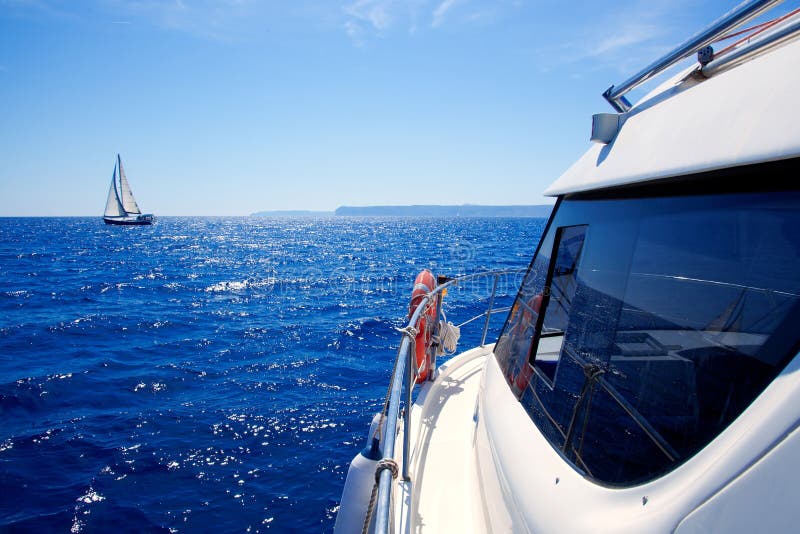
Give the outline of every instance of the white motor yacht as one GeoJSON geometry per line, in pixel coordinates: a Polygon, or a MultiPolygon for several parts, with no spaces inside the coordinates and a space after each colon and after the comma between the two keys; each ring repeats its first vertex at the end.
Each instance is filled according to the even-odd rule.
{"type": "MultiPolygon", "coordinates": [[[[351,463],[335,528],[337,532],[786,532],[798,530],[796,473],[800,472],[800,170],[800,16],[794,11],[738,33],[777,2],[747,1],[622,84],[610,87],[604,95],[615,111],[593,117],[592,147],[545,192],[558,200],[495,343],[482,342],[435,367],[435,359],[456,333],[441,317],[442,293],[464,280],[436,280],[424,273],[417,281],[410,320],[401,343],[385,408],[374,420],[365,449],[351,463]],[[697,53],[698,62],[665,81],[633,105],[626,98],[627,92],[697,53]]],[[[491,297],[486,320],[494,313],[491,297]]]]}

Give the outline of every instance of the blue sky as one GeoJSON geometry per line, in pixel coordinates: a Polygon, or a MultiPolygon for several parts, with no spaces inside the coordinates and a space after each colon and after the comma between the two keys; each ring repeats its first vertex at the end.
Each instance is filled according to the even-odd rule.
{"type": "Polygon", "coordinates": [[[412,204],[535,204],[549,202],[540,193],[587,149],[591,114],[611,110],[599,95],[735,6],[734,2],[620,0],[615,2],[489,0],[0,0],[0,216],[101,215],[117,152],[121,154],[133,190],[143,210],[160,215],[246,215],[254,211],[289,209],[331,210],[341,205],[412,204]]]}

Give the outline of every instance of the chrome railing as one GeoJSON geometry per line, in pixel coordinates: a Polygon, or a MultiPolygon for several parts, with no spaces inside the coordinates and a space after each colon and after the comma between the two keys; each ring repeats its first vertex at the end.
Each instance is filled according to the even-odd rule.
{"type": "Polygon", "coordinates": [[[751,20],[782,1],[780,0],[750,0],[741,4],[706,28],[636,74],[618,85],[609,87],[602,95],[619,114],[628,111],[632,106],[624,96],[630,91],[675,64],[701,49],[711,44],[714,40],[751,20]]]}
{"type": "MultiPolygon", "coordinates": [[[[385,424],[382,440],[382,460],[390,460],[394,458],[397,432],[400,415],[401,397],[405,408],[403,415],[404,425],[404,438],[402,444],[403,467],[402,476],[405,481],[410,480],[409,466],[410,462],[410,408],[412,404],[412,392],[417,377],[422,369],[427,365],[429,381],[434,379],[436,360],[436,347],[428,351],[428,361],[417,367],[415,356],[415,334],[422,316],[435,301],[438,315],[432,339],[437,340],[440,334],[439,328],[444,292],[466,282],[481,278],[493,277],[492,287],[488,305],[485,311],[459,324],[458,328],[484,317],[484,325],[479,346],[484,346],[492,314],[508,311],[510,307],[493,308],[500,278],[504,276],[523,276],[525,269],[490,271],[448,279],[422,298],[404,330],[392,378],[385,418],[385,424]]],[[[391,509],[393,482],[392,473],[388,468],[380,471],[375,509],[375,533],[389,534],[392,516],[391,509]]],[[[514,288],[519,287],[519,283],[515,283],[514,288]]]]}

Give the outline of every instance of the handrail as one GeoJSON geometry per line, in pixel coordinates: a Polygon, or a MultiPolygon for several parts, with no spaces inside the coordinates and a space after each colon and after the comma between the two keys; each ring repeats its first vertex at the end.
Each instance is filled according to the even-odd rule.
{"type": "Polygon", "coordinates": [[[677,47],[660,59],[652,63],[633,76],[616,86],[612,85],[602,94],[616,112],[623,113],[631,109],[631,103],[623,96],[636,87],[699,50],[709,45],[719,37],[754,18],[783,0],[750,0],[741,4],[706,28],[677,47]]]}
{"type": "MultiPolygon", "coordinates": [[[[492,309],[500,275],[523,274],[525,269],[504,270],[480,272],[451,279],[424,295],[408,322],[406,328],[402,330],[403,334],[392,379],[386,416],[386,424],[383,436],[382,459],[391,460],[395,455],[395,441],[400,411],[401,395],[406,392],[406,402],[404,417],[405,427],[403,445],[403,478],[408,481],[409,431],[408,423],[410,418],[411,397],[410,393],[419,370],[415,373],[411,364],[414,354],[413,348],[414,340],[412,336],[423,314],[432,303],[433,297],[437,297],[437,304],[441,304],[440,296],[448,289],[466,281],[490,276],[494,277],[493,287],[488,308],[485,312],[468,321],[469,322],[483,316],[487,317],[480,345],[484,343],[492,313],[509,309],[507,308],[492,309]]],[[[379,534],[389,534],[391,518],[392,473],[387,469],[383,469],[379,476],[375,515],[375,532],[379,534]]],[[[435,361],[431,364],[431,369],[435,370],[435,361]]]]}
{"type": "MultiPolygon", "coordinates": [[[[456,325],[456,326],[460,328],[468,324],[486,316],[487,312],[483,312],[479,314],[456,325]]],[[[493,314],[505,312],[509,311],[513,308],[510,306],[505,306],[503,307],[493,308],[489,311],[493,314]]]]}

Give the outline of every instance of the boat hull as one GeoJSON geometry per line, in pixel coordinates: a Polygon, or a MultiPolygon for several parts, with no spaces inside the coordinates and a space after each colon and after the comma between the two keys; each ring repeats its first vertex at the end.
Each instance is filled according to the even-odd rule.
{"type": "Polygon", "coordinates": [[[103,217],[104,222],[108,225],[151,225],[154,221],[153,215],[149,214],[142,214],[144,215],[120,217],[103,217]]]}

